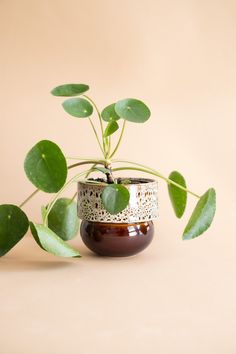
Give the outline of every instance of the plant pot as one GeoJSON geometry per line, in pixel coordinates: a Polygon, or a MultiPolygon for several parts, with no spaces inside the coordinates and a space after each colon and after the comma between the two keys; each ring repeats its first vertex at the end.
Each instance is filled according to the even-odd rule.
{"type": "Polygon", "coordinates": [[[129,191],[130,197],[129,205],[121,212],[113,216],[103,208],[101,197],[104,186],[100,184],[93,184],[89,182],[83,181],[78,182],[78,217],[82,220],[80,230],[81,236],[83,241],[88,248],[97,254],[104,256],[130,256],[138,253],[145,249],[152,241],[154,233],[154,227],[153,220],[157,219],[158,215],[157,182],[151,179],[137,178],[129,178],[131,184],[124,184],[129,191]]]}

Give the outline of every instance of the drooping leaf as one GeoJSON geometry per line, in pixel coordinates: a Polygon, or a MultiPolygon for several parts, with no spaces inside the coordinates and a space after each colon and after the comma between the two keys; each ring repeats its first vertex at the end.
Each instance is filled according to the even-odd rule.
{"type": "Polygon", "coordinates": [[[75,117],[80,118],[85,118],[91,116],[93,112],[93,107],[88,100],[81,98],[71,98],[66,100],[61,104],[66,112],[75,117]]]}
{"type": "Polygon", "coordinates": [[[26,233],[28,229],[29,223],[28,219],[25,213],[18,207],[14,205],[10,204],[4,204],[0,206],[0,256],[2,256],[15,246],[23,237],[26,233]]]}
{"type": "Polygon", "coordinates": [[[111,184],[104,188],[104,189],[102,193],[102,200],[104,207],[109,213],[113,215],[118,213],[125,209],[128,205],[129,204],[130,194],[127,188],[121,185],[115,184],[111,184]]]}
{"type": "Polygon", "coordinates": [[[115,103],[114,103],[110,105],[106,107],[105,107],[101,113],[102,119],[107,122],[111,121],[115,121],[120,119],[120,117],[115,110],[115,103]]]}
{"type": "Polygon", "coordinates": [[[64,240],[69,240],[73,238],[77,235],[79,227],[79,220],[77,214],[77,203],[68,198],[59,198],[56,202],[52,208],[48,216],[48,227],[56,234],[64,240]]]}
{"type": "MultiPolygon", "coordinates": [[[[181,218],[184,213],[186,207],[187,199],[187,192],[170,183],[168,185],[169,196],[175,213],[178,218],[181,218]]],[[[168,178],[186,188],[186,183],[184,177],[177,171],[172,171],[168,178]]]]}
{"type": "Polygon", "coordinates": [[[67,177],[67,167],[66,160],[60,148],[54,143],[48,140],[42,140],[35,145],[28,153],[25,160],[24,165],[25,172],[29,180],[39,189],[45,192],[49,193],[53,193],[57,192],[61,189],[65,182],[67,177]]]}
{"type": "Polygon", "coordinates": [[[51,230],[47,227],[41,224],[37,224],[30,222],[30,228],[33,236],[35,240],[41,248],[48,252],[57,256],[66,257],[80,257],[80,255],[79,251],[68,244],[64,241],[51,230]]]}
{"type": "Polygon", "coordinates": [[[200,235],[209,228],[211,224],[215,214],[216,204],[216,194],[214,189],[210,188],[199,200],[194,210],[184,231],[183,235],[183,239],[186,240],[192,239],[200,235]]]}
{"type": "Polygon", "coordinates": [[[117,122],[115,121],[110,121],[107,125],[104,133],[104,137],[107,137],[111,135],[119,129],[119,126],[117,122]]]}
{"type": "Polygon", "coordinates": [[[89,86],[85,84],[65,84],[55,87],[51,92],[51,94],[55,96],[62,96],[67,97],[76,96],[84,93],[89,90],[89,86]]]}
{"type": "Polygon", "coordinates": [[[118,101],[115,105],[115,110],[118,115],[124,119],[128,121],[138,123],[142,123],[148,120],[151,114],[151,113],[148,107],[141,101],[136,99],[128,98],[129,99],[125,99],[118,101]]]}

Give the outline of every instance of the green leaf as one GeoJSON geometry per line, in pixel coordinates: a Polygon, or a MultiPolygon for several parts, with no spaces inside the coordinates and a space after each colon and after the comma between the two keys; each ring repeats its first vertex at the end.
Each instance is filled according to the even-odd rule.
{"type": "Polygon", "coordinates": [[[35,240],[41,248],[48,252],[57,256],[66,257],[80,257],[80,255],[79,251],[68,244],[64,241],[51,230],[47,227],[41,224],[37,224],[30,222],[30,228],[33,236],[35,240]]]}
{"type": "Polygon", "coordinates": [[[85,99],[81,98],[72,98],[68,99],[62,103],[64,110],[71,115],[78,118],[85,118],[91,116],[93,112],[93,107],[90,103],[90,102],[85,99]]]}
{"type": "MultiPolygon", "coordinates": [[[[181,218],[184,213],[186,207],[187,199],[187,192],[170,183],[168,185],[169,196],[175,213],[178,218],[181,218]]],[[[186,183],[184,177],[177,171],[172,171],[168,178],[186,188],[186,183]]]]}
{"type": "Polygon", "coordinates": [[[8,252],[12,248],[21,240],[26,233],[28,229],[29,223],[28,219],[25,213],[18,207],[14,205],[8,204],[0,205],[0,256],[2,256],[8,252]]]}
{"type": "Polygon", "coordinates": [[[118,115],[124,119],[128,121],[138,123],[142,123],[148,120],[151,114],[151,113],[149,109],[142,101],[135,99],[128,98],[130,99],[125,99],[118,101],[115,105],[115,110],[118,115]]]}
{"type": "Polygon", "coordinates": [[[119,127],[119,126],[117,122],[115,121],[110,121],[107,125],[104,133],[104,137],[107,137],[111,135],[120,128],[119,127]]]}
{"type": "Polygon", "coordinates": [[[104,207],[109,213],[113,215],[118,213],[125,209],[128,205],[130,197],[130,196],[129,192],[127,188],[121,185],[115,184],[111,184],[104,188],[103,192],[102,193],[102,200],[104,207]]]}
{"type": "Polygon", "coordinates": [[[28,153],[25,160],[24,165],[25,172],[29,180],[39,189],[45,192],[49,193],[53,193],[57,192],[61,189],[65,182],[67,177],[67,167],[66,160],[62,152],[58,146],[54,143],[50,141],[46,140],[42,140],[35,145],[28,153]]]}
{"type": "Polygon", "coordinates": [[[216,204],[216,194],[214,189],[210,188],[199,200],[195,208],[185,229],[183,235],[183,239],[186,240],[192,239],[200,235],[209,228],[211,224],[215,214],[216,204]]]}
{"type": "Polygon", "coordinates": [[[106,107],[105,107],[101,113],[102,118],[103,120],[108,122],[111,121],[115,121],[120,119],[120,116],[116,113],[115,108],[115,103],[114,103],[110,105],[106,107]]]}
{"type": "Polygon", "coordinates": [[[64,240],[69,240],[73,238],[77,235],[79,227],[79,220],[77,214],[77,206],[76,202],[72,201],[71,199],[65,198],[61,198],[56,201],[48,216],[48,227],[56,234],[64,240]]]}
{"type": "Polygon", "coordinates": [[[85,84],[65,84],[55,87],[51,92],[51,94],[55,96],[62,96],[66,97],[75,96],[82,94],[89,90],[89,86],[85,84]]]}

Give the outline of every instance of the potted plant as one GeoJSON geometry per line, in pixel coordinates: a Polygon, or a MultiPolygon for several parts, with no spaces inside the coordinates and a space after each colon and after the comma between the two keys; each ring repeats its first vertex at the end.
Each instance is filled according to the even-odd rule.
{"type": "Polygon", "coordinates": [[[58,145],[48,140],[43,140],[37,143],[28,153],[25,159],[24,166],[25,172],[28,178],[37,189],[19,205],[5,204],[0,205],[0,255],[2,256],[18,243],[27,232],[29,227],[36,242],[42,249],[58,256],[69,257],[80,257],[79,251],[66,242],[76,236],[79,229],[79,217],[82,221],[80,226],[81,236],[85,244],[93,251],[101,255],[116,256],[125,256],[132,255],[142,250],[151,242],[154,232],[153,220],[157,218],[158,211],[157,190],[157,180],[143,177],[144,174],[166,181],[171,202],[176,216],[180,219],[185,211],[187,200],[187,194],[191,194],[198,200],[195,208],[183,233],[183,239],[188,240],[199,236],[210,226],[214,217],[216,200],[215,191],[212,187],[200,196],[188,189],[184,177],[177,171],[173,171],[167,178],[156,170],[143,164],[123,159],[115,159],[115,155],[121,143],[127,122],[142,124],[149,119],[151,114],[149,108],[141,100],[130,98],[120,100],[107,106],[100,112],[93,100],[84,94],[89,90],[89,86],[84,84],[65,84],[54,88],[51,92],[54,96],[66,97],[62,105],[66,113],[76,118],[87,119],[93,131],[102,154],[100,158],[92,158],[74,157],[74,164],[67,164],[67,160],[73,158],[66,158],[58,145]],[[25,204],[40,191],[54,195],[46,206],[42,206],[42,222],[38,224],[30,221],[22,209],[25,204]],[[70,199],[62,196],[67,187],[74,183],[78,184],[78,190],[70,199]],[[123,170],[140,171],[142,178],[124,178],[119,175],[123,170]],[[100,133],[99,134],[92,116],[93,112],[97,115],[100,133]],[[119,133],[117,143],[113,146],[111,138],[115,132],[119,133]],[[76,168],[76,173],[72,178],[67,179],[68,170],[76,168]],[[93,176],[94,173],[102,175],[98,178],[93,176]],[[75,199],[78,194],[78,208],[75,199]]]}

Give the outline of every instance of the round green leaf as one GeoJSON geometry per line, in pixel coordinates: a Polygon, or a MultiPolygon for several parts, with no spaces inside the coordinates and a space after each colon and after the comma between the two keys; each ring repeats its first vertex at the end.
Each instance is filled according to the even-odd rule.
{"type": "Polygon", "coordinates": [[[0,205],[0,256],[2,256],[8,252],[12,248],[21,240],[26,233],[28,229],[29,223],[28,219],[24,212],[18,207],[14,205],[9,204],[0,205]]]}
{"type": "Polygon", "coordinates": [[[71,199],[65,198],[61,198],[56,201],[48,216],[48,227],[60,237],[64,240],[69,240],[73,238],[77,235],[79,227],[79,220],[77,214],[77,206],[76,202],[72,201],[71,199]]]}
{"type": "Polygon", "coordinates": [[[129,202],[130,196],[129,192],[127,188],[121,185],[115,184],[111,184],[104,188],[103,192],[102,193],[102,201],[105,209],[112,215],[117,214],[123,210],[128,206],[129,202]]]}
{"type": "Polygon", "coordinates": [[[185,229],[183,235],[183,239],[186,240],[192,239],[200,235],[209,228],[213,220],[215,214],[216,204],[216,194],[214,189],[210,188],[199,200],[195,208],[185,229]]]}
{"type": "MultiPolygon", "coordinates": [[[[169,196],[175,213],[178,218],[181,218],[184,213],[186,207],[187,199],[187,192],[170,183],[168,185],[169,196]]],[[[186,188],[186,183],[184,177],[177,171],[172,171],[168,178],[186,188]]]]}
{"type": "Polygon", "coordinates": [[[51,92],[51,94],[55,96],[62,96],[67,97],[76,96],[84,93],[89,90],[89,86],[85,84],[65,84],[55,87],[51,92]]]}
{"type": "Polygon", "coordinates": [[[93,112],[93,107],[90,103],[90,102],[85,99],[81,98],[72,98],[65,101],[62,103],[64,110],[71,115],[78,118],[85,118],[91,116],[93,112]]]}
{"type": "Polygon", "coordinates": [[[62,152],[58,146],[54,143],[50,141],[46,140],[42,140],[35,145],[28,153],[25,160],[24,165],[25,172],[30,181],[39,189],[45,192],[49,193],[53,193],[57,192],[61,189],[65,182],[67,177],[67,167],[66,160],[62,152]]]}
{"type": "Polygon", "coordinates": [[[107,125],[104,133],[104,137],[107,137],[111,135],[119,129],[119,126],[117,122],[115,121],[110,121],[107,125]]]}
{"type": "Polygon", "coordinates": [[[115,121],[120,119],[120,116],[116,113],[115,108],[115,103],[114,103],[110,105],[106,107],[105,107],[101,113],[102,118],[103,120],[108,122],[114,120],[115,120],[115,121]]]}
{"type": "Polygon", "coordinates": [[[51,230],[47,227],[43,225],[39,224],[36,224],[31,222],[30,224],[30,228],[33,236],[35,240],[42,249],[57,256],[66,257],[80,257],[80,255],[79,251],[68,244],[64,241],[51,230]]]}
{"type": "Polygon", "coordinates": [[[118,115],[124,119],[128,121],[138,123],[142,123],[148,120],[151,114],[151,113],[148,107],[141,101],[136,99],[130,99],[132,98],[128,99],[124,99],[119,101],[115,104],[115,110],[118,115]]]}

